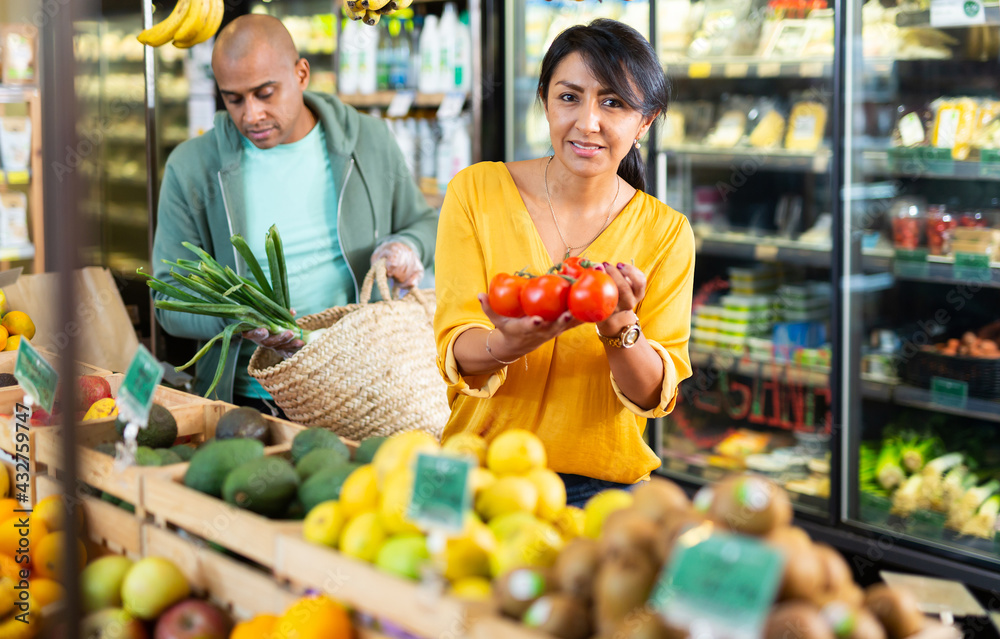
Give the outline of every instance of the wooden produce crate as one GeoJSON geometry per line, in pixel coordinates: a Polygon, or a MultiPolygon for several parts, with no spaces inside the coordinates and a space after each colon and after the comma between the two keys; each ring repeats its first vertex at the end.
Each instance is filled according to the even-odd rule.
{"type": "Polygon", "coordinates": [[[511,619],[497,615],[486,617],[477,620],[471,626],[466,636],[470,639],[542,639],[551,638],[550,634],[526,626],[511,619]]]}
{"type": "Polygon", "coordinates": [[[392,623],[413,634],[426,638],[449,637],[466,637],[478,621],[493,614],[491,605],[464,601],[434,592],[422,585],[381,571],[373,565],[346,556],[334,550],[306,541],[300,531],[286,531],[278,540],[278,562],[275,568],[275,576],[301,589],[316,589],[360,611],[392,623]]]}
{"type": "MultiPolygon", "coordinates": [[[[72,496],[73,503],[78,503],[81,507],[87,534],[92,545],[114,553],[128,556],[135,559],[142,557],[142,523],[140,519],[123,509],[89,495],[79,493],[72,496]]],[[[44,475],[37,478],[37,498],[42,499],[53,494],[62,494],[62,484],[53,477],[44,475]]],[[[88,549],[88,555],[100,554],[88,549]]]]}

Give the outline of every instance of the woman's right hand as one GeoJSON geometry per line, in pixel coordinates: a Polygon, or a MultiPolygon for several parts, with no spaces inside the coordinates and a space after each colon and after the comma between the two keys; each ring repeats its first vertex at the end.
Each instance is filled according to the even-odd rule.
{"type": "Polygon", "coordinates": [[[262,347],[271,349],[277,352],[283,359],[287,359],[291,357],[300,349],[304,346],[304,342],[295,335],[290,329],[276,334],[271,333],[267,328],[262,327],[241,333],[242,337],[262,347]]]}
{"type": "Polygon", "coordinates": [[[489,346],[493,356],[498,360],[513,361],[531,352],[562,333],[583,323],[567,311],[554,321],[547,321],[537,316],[528,316],[517,318],[506,317],[498,314],[491,308],[487,293],[481,293],[477,297],[485,314],[496,328],[490,337],[489,346]]]}

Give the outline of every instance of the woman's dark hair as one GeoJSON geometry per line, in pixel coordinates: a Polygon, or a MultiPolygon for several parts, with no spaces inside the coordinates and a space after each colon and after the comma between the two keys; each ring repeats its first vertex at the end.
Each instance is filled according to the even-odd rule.
{"type": "MultiPolygon", "coordinates": [[[[670,85],[651,45],[641,34],[628,25],[609,19],[596,19],[589,24],[570,27],[561,33],[550,46],[542,62],[537,94],[545,104],[554,70],[563,59],[574,52],[580,53],[585,63],[600,83],[615,92],[630,108],[640,111],[645,119],[657,113],[662,117],[668,109],[670,97],[670,85]]],[[[645,190],[645,169],[640,152],[633,146],[619,165],[618,175],[638,190],[645,190]]]]}

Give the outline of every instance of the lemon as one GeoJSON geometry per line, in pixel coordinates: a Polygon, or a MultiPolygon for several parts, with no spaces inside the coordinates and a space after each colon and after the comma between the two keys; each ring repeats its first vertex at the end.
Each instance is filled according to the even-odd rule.
{"type": "Polygon", "coordinates": [[[556,518],[553,523],[564,539],[569,540],[583,535],[585,526],[585,513],[583,509],[572,506],[566,506],[559,514],[556,518]]]}
{"type": "Polygon", "coordinates": [[[9,334],[7,330],[0,325],[0,350],[3,350],[6,346],[7,341],[9,337],[9,334]]]}
{"type": "Polygon", "coordinates": [[[383,528],[390,534],[397,535],[420,532],[416,526],[408,521],[406,517],[409,506],[414,478],[413,471],[403,467],[389,473],[384,480],[378,506],[378,517],[383,528]]]}
{"type": "Polygon", "coordinates": [[[502,433],[493,440],[487,451],[487,467],[497,475],[518,474],[524,474],[535,468],[545,468],[547,458],[543,442],[532,432],[522,429],[512,429],[502,433]]]}
{"type": "Polygon", "coordinates": [[[102,419],[117,416],[118,410],[115,398],[102,398],[91,405],[84,416],[82,421],[88,421],[102,419]]]}
{"type": "Polygon", "coordinates": [[[511,537],[523,528],[531,526],[540,520],[531,512],[523,511],[519,511],[502,515],[494,518],[489,522],[488,527],[498,541],[503,542],[511,537]]]}
{"type": "Polygon", "coordinates": [[[379,482],[383,482],[388,474],[395,469],[402,467],[408,468],[418,452],[426,452],[435,453],[440,451],[440,447],[434,437],[423,431],[408,431],[393,436],[384,442],[378,449],[373,458],[372,463],[376,470],[379,482]]]}
{"type": "Polygon", "coordinates": [[[469,601],[485,602],[490,600],[492,596],[492,589],[490,580],[482,577],[466,577],[453,582],[448,592],[452,596],[461,599],[469,601]]]}
{"type": "Polygon", "coordinates": [[[492,532],[481,522],[471,517],[466,519],[465,529],[460,535],[447,539],[443,551],[435,554],[434,560],[444,577],[451,581],[473,576],[486,577],[490,576],[490,554],[494,552],[497,544],[492,532]]]}
{"type": "Polygon", "coordinates": [[[306,540],[317,544],[335,547],[346,519],[340,504],[335,500],[330,500],[319,504],[309,511],[303,523],[303,536],[306,540]]]}
{"type": "Polygon", "coordinates": [[[594,539],[599,537],[605,520],[612,512],[632,506],[633,496],[624,490],[616,489],[609,489],[596,494],[587,501],[584,510],[585,517],[584,530],[584,536],[594,539]]]}
{"type": "Polygon", "coordinates": [[[565,543],[555,528],[546,522],[538,521],[534,524],[523,528],[506,541],[500,543],[490,556],[490,563],[492,574],[495,578],[517,567],[549,567],[553,565],[565,543]]]}
{"type": "Polygon", "coordinates": [[[22,311],[12,311],[5,314],[0,324],[10,335],[21,335],[30,340],[35,336],[35,325],[29,316],[22,311]]]}
{"type": "Polygon", "coordinates": [[[19,345],[21,337],[20,335],[12,335],[7,338],[3,351],[13,351],[18,350],[19,345]]]}
{"type": "Polygon", "coordinates": [[[469,481],[472,494],[474,498],[481,492],[495,482],[497,478],[492,472],[485,468],[479,467],[472,468],[469,481]]]}
{"type": "Polygon", "coordinates": [[[6,498],[10,496],[10,478],[7,472],[2,472],[0,479],[0,498],[6,498]]]}
{"type": "Polygon", "coordinates": [[[442,446],[442,451],[466,455],[474,458],[479,466],[483,466],[486,464],[487,444],[486,440],[480,436],[473,433],[463,432],[454,435],[445,440],[442,446]]]}
{"type": "Polygon", "coordinates": [[[10,310],[9,302],[4,291],[0,288],[0,316],[7,314],[10,310]]]}
{"type": "Polygon", "coordinates": [[[357,514],[366,510],[375,510],[379,504],[379,495],[376,472],[374,466],[368,464],[355,469],[344,482],[341,489],[339,501],[342,514],[346,519],[350,519],[357,514]]]}
{"type": "Polygon", "coordinates": [[[15,602],[17,599],[13,581],[6,576],[0,579],[0,617],[5,616],[14,609],[15,602]]]}
{"type": "Polygon", "coordinates": [[[344,555],[368,562],[374,562],[386,538],[386,532],[380,524],[378,514],[374,511],[365,511],[348,522],[341,534],[338,547],[344,555]]]}
{"type": "Polygon", "coordinates": [[[534,513],[538,502],[538,491],[530,480],[519,476],[511,475],[502,477],[480,493],[475,502],[475,510],[486,520],[490,520],[501,515],[520,511],[534,513]]]}
{"type": "Polygon", "coordinates": [[[535,513],[541,518],[548,521],[554,521],[566,506],[566,494],[565,485],[559,475],[553,471],[546,468],[535,468],[524,476],[536,487],[539,497],[535,513]]]}

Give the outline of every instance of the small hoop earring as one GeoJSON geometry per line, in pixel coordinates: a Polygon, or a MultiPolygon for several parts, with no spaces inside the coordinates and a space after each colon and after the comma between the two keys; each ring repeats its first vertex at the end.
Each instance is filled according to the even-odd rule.
{"type": "Polygon", "coordinates": [[[634,142],[634,145],[636,149],[640,149],[641,145],[638,139],[637,138],[634,142]]]}

